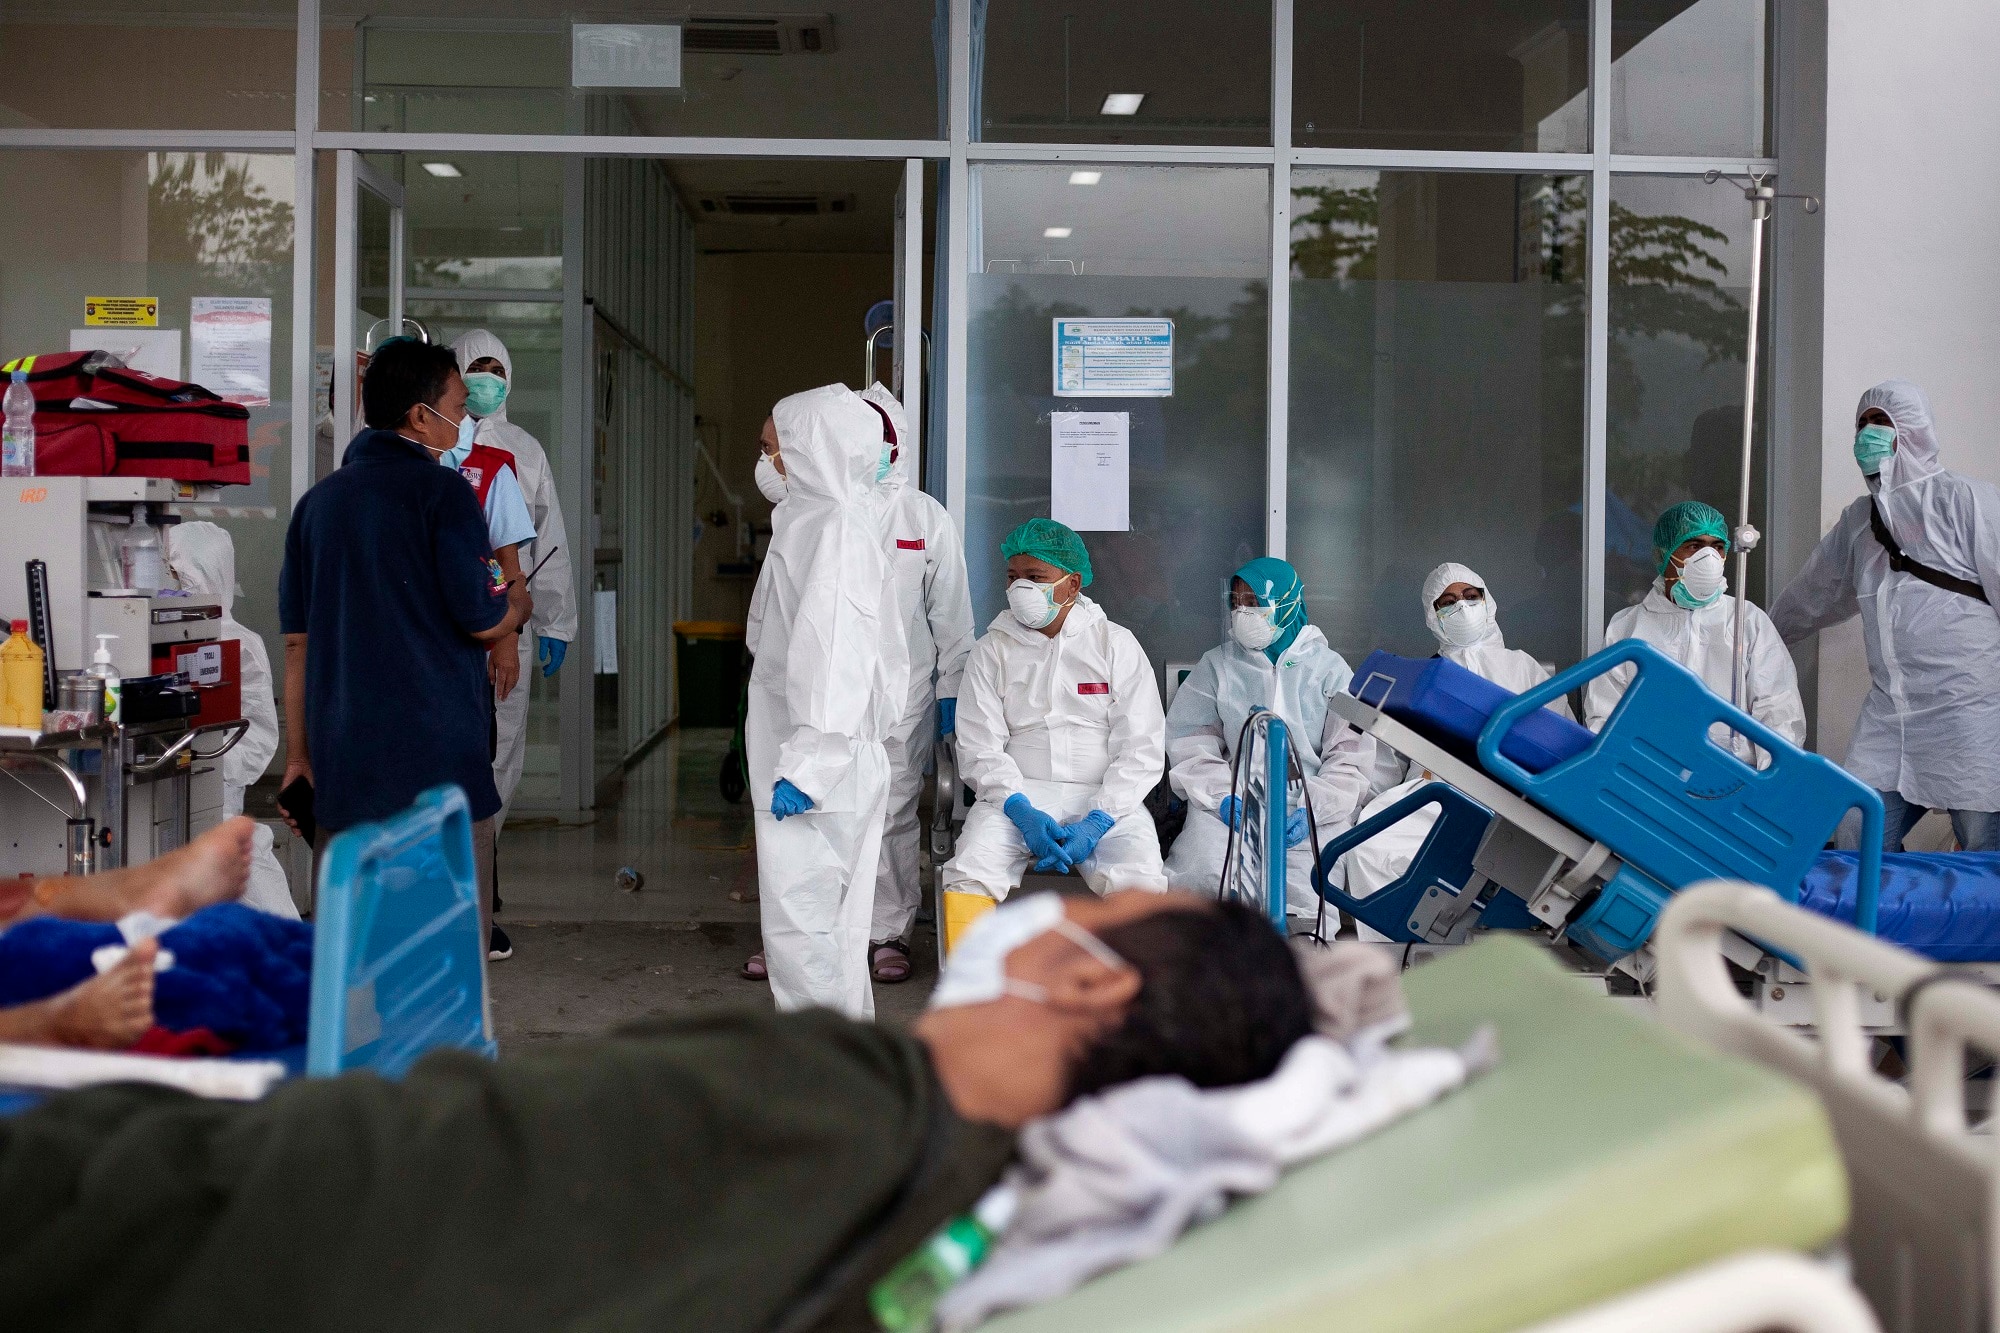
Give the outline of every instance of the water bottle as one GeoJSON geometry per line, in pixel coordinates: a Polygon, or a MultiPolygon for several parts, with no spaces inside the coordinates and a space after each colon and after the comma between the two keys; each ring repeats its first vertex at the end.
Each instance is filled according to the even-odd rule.
{"type": "Polygon", "coordinates": [[[983,1263],[996,1239],[1010,1223],[1018,1205],[1018,1194],[1011,1185],[997,1185],[983,1195],[971,1212],[952,1219],[931,1236],[924,1245],[896,1265],[869,1293],[869,1306],[879,1329],[886,1333],[920,1333],[933,1327],[936,1307],[945,1295],[983,1263]]]}
{"type": "Polygon", "coordinates": [[[4,395],[4,431],[0,431],[0,476],[34,476],[36,446],[34,420],[35,399],[28,385],[25,368],[12,371],[11,381],[4,395]]]}

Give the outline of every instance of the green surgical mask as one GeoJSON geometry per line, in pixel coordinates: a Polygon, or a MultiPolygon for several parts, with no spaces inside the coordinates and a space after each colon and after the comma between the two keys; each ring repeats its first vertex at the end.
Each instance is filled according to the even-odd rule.
{"type": "Polygon", "coordinates": [[[463,376],[466,385],[468,410],[475,417],[484,419],[499,411],[504,404],[508,391],[508,382],[504,376],[490,372],[472,372],[463,376]]]}
{"type": "Polygon", "coordinates": [[[1895,452],[1896,435],[1893,428],[1876,424],[1861,426],[1855,436],[1854,455],[1861,472],[1867,476],[1877,476],[1887,458],[1895,452]]]}

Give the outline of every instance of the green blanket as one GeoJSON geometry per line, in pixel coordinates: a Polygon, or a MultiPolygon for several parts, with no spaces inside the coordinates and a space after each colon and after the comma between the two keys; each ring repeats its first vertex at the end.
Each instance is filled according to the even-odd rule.
{"type": "Polygon", "coordinates": [[[0,1324],[84,1330],[447,1330],[868,1328],[861,1300],[869,1283],[994,1181],[1012,1148],[1012,1134],[962,1121],[949,1109],[920,1045],[905,1036],[822,1013],[783,1015],[755,1012],[691,1018],[490,1063],[459,1052],[431,1055],[399,1084],[364,1075],[290,1084],[256,1105],[222,1105],[155,1088],[116,1086],[65,1095],[0,1126],[0,1324]]]}

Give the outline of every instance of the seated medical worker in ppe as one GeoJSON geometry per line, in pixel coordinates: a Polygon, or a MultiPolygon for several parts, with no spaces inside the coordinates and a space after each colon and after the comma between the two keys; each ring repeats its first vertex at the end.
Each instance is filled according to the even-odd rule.
{"type": "Polygon", "coordinates": [[[1164,721],[1157,680],[1138,640],[1081,593],[1093,580],[1088,552],[1076,532],[1048,518],[1035,518],[1019,526],[1004,539],[1009,605],[972,649],[961,687],[956,718],[960,775],[977,793],[952,858],[941,870],[948,948],[966,921],[1012,892],[1030,866],[1043,873],[1078,870],[1093,892],[1167,888],[1156,829],[1142,802],[1163,775],[1164,721]]]}
{"type": "Polygon", "coordinates": [[[1931,405],[1921,387],[1895,379],[1868,389],[1858,405],[1854,454],[1869,492],[1849,505],[1772,608],[1772,619],[1788,644],[1860,615],[1871,682],[1843,766],[1881,793],[1885,804],[1884,848],[1900,852],[1906,835],[1930,808],[1949,811],[1957,841],[1965,851],[2000,851],[2000,684],[2000,490],[1942,467],[1931,405]]]}
{"type": "MultiPolygon", "coordinates": [[[[1187,820],[1166,861],[1166,874],[1172,887],[1214,893],[1220,883],[1232,828],[1241,828],[1241,801],[1231,790],[1232,763],[1244,723],[1253,708],[1268,708],[1282,717],[1302,767],[1319,838],[1324,841],[1350,826],[1369,790],[1375,745],[1328,708],[1329,697],[1348,688],[1352,668],[1308,620],[1302,585],[1292,565],[1267,556],[1245,564],[1232,578],[1230,638],[1206,653],[1176,693],[1166,723],[1170,786],[1190,805],[1187,820]]],[[[1310,884],[1314,853],[1306,809],[1295,792],[1286,817],[1288,914],[1307,917],[1318,913],[1320,900],[1310,884]]]]}
{"type": "MultiPolygon", "coordinates": [[[[167,529],[166,561],[181,590],[220,602],[223,615],[217,637],[238,640],[242,715],[249,725],[241,740],[222,756],[224,818],[242,814],[247,787],[263,777],[279,746],[279,730],[270,662],[262,638],[232,617],[236,586],[234,541],[227,530],[207,521],[184,521],[167,529]]],[[[251,870],[243,900],[248,906],[294,920],[300,917],[284,871],[275,855],[272,829],[262,823],[255,824],[251,870]]]]}
{"type": "MultiPolygon", "coordinates": [[[[1722,514],[1709,505],[1687,500],[1662,512],[1652,535],[1658,577],[1642,602],[1614,614],[1606,631],[1606,645],[1628,638],[1641,638],[1696,674],[1722,699],[1730,699],[1733,683],[1735,602],[1728,597],[1725,563],[1729,550],[1728,528],[1722,514]]],[[[1741,709],[1795,745],[1805,742],[1805,718],[1794,664],[1770,617],[1752,602],[1743,609],[1747,699],[1738,703],[1741,709]]],[[[1603,728],[1635,671],[1625,663],[1591,681],[1585,690],[1585,723],[1594,731],[1603,728]]],[[[1712,730],[1714,738],[1746,762],[1763,765],[1750,741],[1717,724],[1712,730]]]]}
{"type": "MultiPolygon", "coordinates": [[[[1425,620],[1439,647],[1439,655],[1517,694],[1547,679],[1550,673],[1531,653],[1508,647],[1498,621],[1497,600],[1480,574],[1464,564],[1445,562],[1430,573],[1421,589],[1425,620]]],[[[1340,880],[1349,896],[1364,899],[1401,879],[1438,816],[1434,807],[1415,811],[1344,855],[1339,862],[1340,880]]],[[[1432,779],[1427,771],[1418,770],[1368,802],[1354,822],[1368,819],[1432,779]]],[[[1572,717],[1568,701],[1560,697],[1546,706],[1566,719],[1572,717]]],[[[1376,934],[1362,924],[1364,938],[1376,934]]]]}
{"type": "Polygon", "coordinates": [[[10,1328],[436,1330],[440,1333],[619,1328],[716,1333],[873,1329],[865,1297],[889,1270],[999,1180],[1023,1126],[1093,1092],[1152,1075],[1223,1088],[1267,1077],[1314,1022],[1313,1000],[1288,944],[1248,907],[1185,895],[1122,894],[1100,901],[1033,893],[987,916],[948,961],[929,1010],[908,1027],[858,1023],[834,1013],[711,1012],[643,1022],[606,1037],[516,1051],[497,1063],[457,1051],[433,1054],[393,1082],[369,1073],[294,1081],[258,1103],[208,1101],[164,1087],[122,1083],[58,1095],[0,1124],[0,1276],[10,1328]]]}

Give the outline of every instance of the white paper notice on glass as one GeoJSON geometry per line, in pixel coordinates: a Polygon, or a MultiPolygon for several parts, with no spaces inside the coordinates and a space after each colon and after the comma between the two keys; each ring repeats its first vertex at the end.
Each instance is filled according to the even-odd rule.
{"type": "Polygon", "coordinates": [[[1052,443],[1051,517],[1077,531],[1130,531],[1129,412],[1057,412],[1051,414],[1052,443]]]}
{"type": "Polygon", "coordinates": [[[242,297],[196,297],[191,300],[189,379],[231,402],[246,406],[270,405],[271,375],[272,301],[268,298],[242,297]]]}
{"type": "Polygon", "coordinates": [[[175,380],[181,379],[181,330],[135,327],[98,327],[69,330],[69,351],[109,351],[123,357],[127,366],[144,373],[175,380]]]}
{"type": "Polygon", "coordinates": [[[617,590],[598,589],[593,592],[593,607],[595,622],[595,675],[618,675],[617,627],[617,590]]]}

